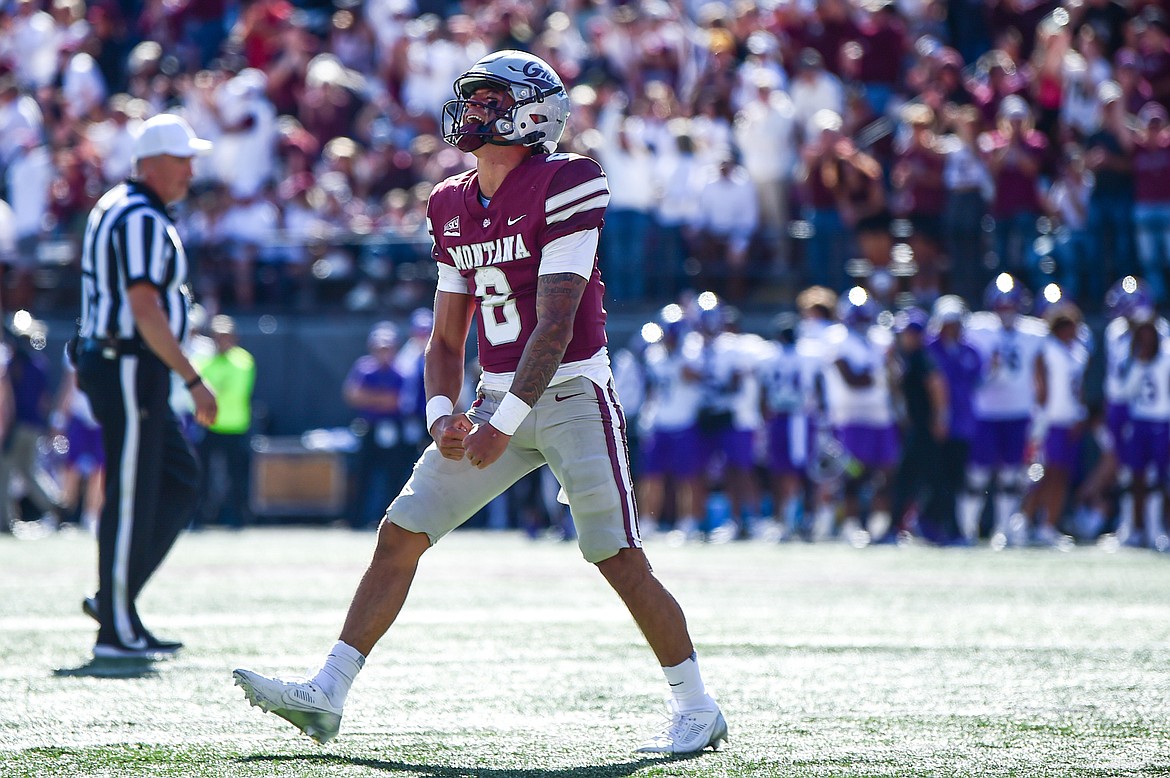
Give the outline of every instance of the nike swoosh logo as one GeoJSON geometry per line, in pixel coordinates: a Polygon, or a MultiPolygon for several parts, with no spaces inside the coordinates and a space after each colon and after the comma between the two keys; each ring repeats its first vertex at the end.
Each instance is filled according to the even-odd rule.
{"type": "Polygon", "coordinates": [[[668,682],[668,686],[675,687],[683,684],[685,682],[671,683],[668,682]]]}
{"type": "Polygon", "coordinates": [[[524,218],[525,218],[526,214],[513,218],[507,218],[507,226],[511,226],[518,222],[524,218]]]}
{"type": "Polygon", "coordinates": [[[562,396],[558,394],[553,397],[556,402],[560,402],[576,397],[583,396],[584,393],[578,393],[574,394],[562,396]]]}

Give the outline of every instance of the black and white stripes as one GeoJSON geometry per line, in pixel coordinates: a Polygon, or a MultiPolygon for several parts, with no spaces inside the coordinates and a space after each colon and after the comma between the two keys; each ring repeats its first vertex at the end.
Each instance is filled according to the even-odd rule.
{"type": "Polygon", "coordinates": [[[157,287],[172,332],[180,342],[186,336],[188,301],[184,280],[188,273],[187,259],[180,240],[161,202],[137,182],[130,181],[115,187],[104,196],[90,214],[84,238],[82,257],[82,306],[80,335],[84,338],[135,338],[135,324],[126,296],[127,290],[135,283],[148,282],[157,287]]]}

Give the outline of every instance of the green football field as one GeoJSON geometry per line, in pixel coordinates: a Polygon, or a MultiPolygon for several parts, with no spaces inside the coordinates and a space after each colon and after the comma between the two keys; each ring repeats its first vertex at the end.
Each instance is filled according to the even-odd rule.
{"type": "Polygon", "coordinates": [[[338,739],[322,747],[247,703],[229,675],[235,666],[298,676],[317,663],[335,638],[350,594],[367,561],[374,535],[337,530],[266,528],[235,533],[210,531],[183,537],[141,601],[144,618],[159,634],[188,642],[181,656],[151,664],[89,663],[94,628],[78,608],[94,581],[95,544],[77,533],[27,541],[0,536],[0,776],[392,776],[428,778],[623,778],[627,776],[1170,776],[1170,557],[1147,552],[989,550],[746,544],[673,547],[652,538],[646,544],[655,569],[686,610],[708,684],[719,698],[730,726],[731,743],[718,752],[679,759],[635,755],[633,748],[663,722],[665,681],[625,610],[572,544],[528,540],[517,533],[456,532],[424,557],[412,598],[355,683],[338,739]]]}

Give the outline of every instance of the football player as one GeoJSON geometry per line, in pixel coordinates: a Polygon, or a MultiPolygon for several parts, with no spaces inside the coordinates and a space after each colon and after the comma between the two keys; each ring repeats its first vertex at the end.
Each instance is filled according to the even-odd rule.
{"type": "Polygon", "coordinates": [[[1044,291],[1052,301],[1043,314],[1051,333],[1045,338],[1035,363],[1036,389],[1038,409],[1036,425],[1044,431],[1042,452],[1043,472],[1035,497],[1039,513],[1032,539],[1039,545],[1053,546],[1072,542],[1059,531],[1072,475],[1078,464],[1087,415],[1083,394],[1084,375],[1089,356],[1089,349],[1083,341],[1081,313],[1076,305],[1063,299],[1050,287],[1044,291]]]}
{"type": "Polygon", "coordinates": [[[877,528],[878,520],[862,523],[862,491],[871,491],[870,519],[884,513],[888,524],[888,484],[899,455],[899,443],[894,417],[887,362],[892,340],[889,329],[875,325],[879,309],[864,287],[853,287],[839,302],[839,323],[828,328],[823,369],[827,415],[835,437],[846,455],[855,460],[861,472],[846,473],[844,488],[844,519],[841,530],[843,539],[856,545],[866,544],[872,534],[858,531],[877,528]]]}
{"type": "MultiPolygon", "coordinates": [[[[1154,299],[1147,282],[1133,276],[1126,276],[1116,282],[1105,295],[1105,306],[1108,319],[1103,338],[1105,366],[1105,375],[1103,385],[1107,428],[1112,438],[1114,451],[1121,454],[1129,434],[1131,398],[1127,395],[1125,372],[1132,359],[1132,334],[1135,326],[1132,320],[1135,311],[1143,315],[1154,308],[1154,299]]],[[[1132,469],[1124,466],[1124,462],[1118,462],[1116,481],[1120,522],[1116,532],[1120,539],[1135,542],[1145,542],[1133,534],[1130,519],[1133,515],[1132,469]]],[[[1165,319],[1158,317],[1153,324],[1162,337],[1170,336],[1170,330],[1165,319]]]]}
{"type": "Polygon", "coordinates": [[[1119,538],[1125,545],[1144,546],[1165,550],[1170,546],[1163,524],[1165,490],[1170,474],[1170,339],[1158,331],[1153,307],[1143,306],[1131,310],[1128,317],[1132,328],[1132,344],[1130,357],[1124,361],[1120,370],[1123,396],[1127,398],[1129,422],[1121,450],[1123,482],[1132,483],[1132,495],[1121,503],[1122,515],[1118,533],[1119,538]]]}
{"type": "Polygon", "coordinates": [[[609,194],[606,176],[594,159],[555,151],[571,107],[561,78],[539,57],[510,49],[487,55],[454,81],[455,98],[444,106],[444,139],[477,159],[474,169],[447,179],[434,188],[426,210],[438,269],[434,328],[425,354],[426,422],[434,443],[422,454],[407,485],[391,504],[381,524],[372,561],[356,591],[340,636],[319,672],[307,681],[283,681],[240,669],[233,674],[251,703],[286,719],[321,743],[337,735],[347,692],[370,651],[399,615],[423,553],[525,474],[547,462],[564,489],[578,529],[580,550],[620,595],[659,660],[670,687],[670,720],[665,729],[641,744],[639,752],[692,753],[727,740],[727,726],[718,705],[705,690],[681,608],[652,573],[641,544],[625,440],[625,420],[610,375],[597,247],[609,194]],[[477,324],[478,353],[483,372],[477,399],[467,414],[452,411],[463,380],[465,345],[473,319],[477,324]]]}
{"type": "Polygon", "coordinates": [[[675,540],[694,538],[698,532],[699,507],[696,501],[702,460],[697,418],[701,397],[701,375],[699,366],[700,336],[688,331],[680,306],[671,303],[662,310],[656,322],[648,323],[644,328],[649,334],[644,360],[647,383],[647,395],[639,421],[643,444],[641,451],[638,490],[641,513],[653,520],[661,519],[668,480],[673,484],[675,501],[675,540]]]}
{"type": "Polygon", "coordinates": [[[819,355],[808,348],[809,342],[797,338],[797,316],[786,312],[774,320],[775,336],[771,352],[757,366],[756,370],[761,389],[760,407],[766,421],[767,439],[767,470],[772,480],[773,504],[779,524],[779,540],[791,538],[800,528],[805,473],[809,464],[813,440],[813,426],[817,403],[817,384],[820,367],[819,355]]]}
{"type": "Polygon", "coordinates": [[[1026,522],[1020,511],[1026,480],[1026,456],[1031,418],[1036,402],[1035,362],[1048,331],[1043,321],[1023,314],[1030,304],[1030,295],[1018,280],[1006,273],[1000,273],[987,287],[984,297],[985,310],[971,314],[966,330],[970,343],[979,351],[983,368],[982,381],[975,393],[974,402],[976,428],[968,470],[967,492],[960,500],[960,526],[970,527],[978,525],[993,474],[996,479],[996,495],[993,507],[992,545],[1000,549],[1008,542],[1021,543],[1025,540],[1026,522]]]}

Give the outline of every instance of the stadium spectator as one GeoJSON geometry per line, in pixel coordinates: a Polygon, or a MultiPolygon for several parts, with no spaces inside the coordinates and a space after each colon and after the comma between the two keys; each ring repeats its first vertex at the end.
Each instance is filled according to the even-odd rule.
{"type": "Polygon", "coordinates": [[[1085,139],[1084,147],[1086,168],[1092,175],[1093,184],[1087,210],[1087,229],[1091,256],[1098,258],[1103,264],[1095,266],[1089,274],[1093,285],[1100,289],[1110,277],[1122,277],[1137,271],[1133,245],[1134,170],[1126,139],[1128,132],[1122,92],[1116,82],[1106,81],[1098,86],[1097,93],[1102,115],[1100,126],[1085,139]]]}
{"type": "Polygon", "coordinates": [[[761,236],[766,247],[775,250],[777,260],[785,264],[790,260],[784,243],[789,217],[789,191],[797,157],[795,111],[791,98],[780,87],[780,79],[773,70],[759,69],[754,75],[755,95],[738,112],[735,122],[735,142],[744,168],[756,188],[756,200],[760,215],[761,236]]]}
{"type": "Polygon", "coordinates": [[[746,299],[751,278],[749,250],[758,225],[759,216],[756,190],[743,167],[729,158],[720,161],[718,168],[698,192],[698,199],[693,228],[695,235],[696,254],[699,261],[699,285],[716,291],[732,302],[739,303],[746,299]]]}
{"type": "Polygon", "coordinates": [[[931,299],[940,293],[941,252],[943,239],[943,214],[946,207],[947,197],[944,181],[946,158],[932,129],[935,119],[933,111],[925,105],[915,104],[904,109],[903,116],[910,130],[910,138],[896,155],[891,176],[892,189],[891,206],[894,215],[910,221],[911,233],[907,238],[917,269],[914,284],[920,298],[931,299]]]}
{"type": "Polygon", "coordinates": [[[1038,234],[1036,223],[1041,214],[1039,182],[1048,145],[1044,136],[1034,129],[1031,109],[1020,95],[1007,95],[998,108],[999,123],[997,129],[981,137],[980,149],[994,182],[994,196],[991,213],[995,220],[995,242],[997,269],[1039,281],[1033,244],[1038,234]]]}
{"type": "Polygon", "coordinates": [[[979,113],[972,105],[953,108],[947,117],[951,132],[941,140],[940,147],[945,151],[944,182],[946,189],[946,205],[942,220],[949,268],[949,287],[969,299],[975,299],[987,279],[990,270],[985,263],[988,248],[987,231],[985,221],[988,214],[988,201],[994,186],[990,173],[978,150],[979,113]]]}
{"type": "Polygon", "coordinates": [[[1122,142],[1132,150],[1134,177],[1134,225],[1138,255],[1144,277],[1158,303],[1167,302],[1166,272],[1170,262],[1170,116],[1162,105],[1149,101],[1138,114],[1138,128],[1129,131],[1122,142]]]}
{"type": "Polygon", "coordinates": [[[1053,228],[1054,235],[1053,254],[1056,264],[1056,274],[1063,292],[1075,299],[1084,290],[1088,299],[1096,300],[1103,296],[1102,277],[1092,266],[1093,262],[1087,230],[1087,216],[1093,183],[1078,146],[1072,146],[1064,159],[1061,175],[1045,193],[1044,206],[1053,228]]]}
{"type": "Polygon", "coordinates": [[[801,162],[796,178],[801,188],[801,198],[807,230],[804,261],[804,278],[809,283],[839,289],[845,284],[845,265],[850,253],[851,240],[840,211],[834,188],[838,180],[837,171],[842,122],[840,114],[826,109],[817,113],[814,123],[816,135],[801,148],[801,162]]]}
{"type": "Polygon", "coordinates": [[[640,300],[645,294],[648,265],[647,239],[649,235],[655,196],[654,159],[644,137],[645,124],[642,119],[626,116],[622,98],[615,95],[604,107],[599,118],[600,144],[595,151],[610,180],[611,203],[607,213],[606,229],[602,233],[602,267],[607,279],[606,294],[616,301],[640,300]]]}

